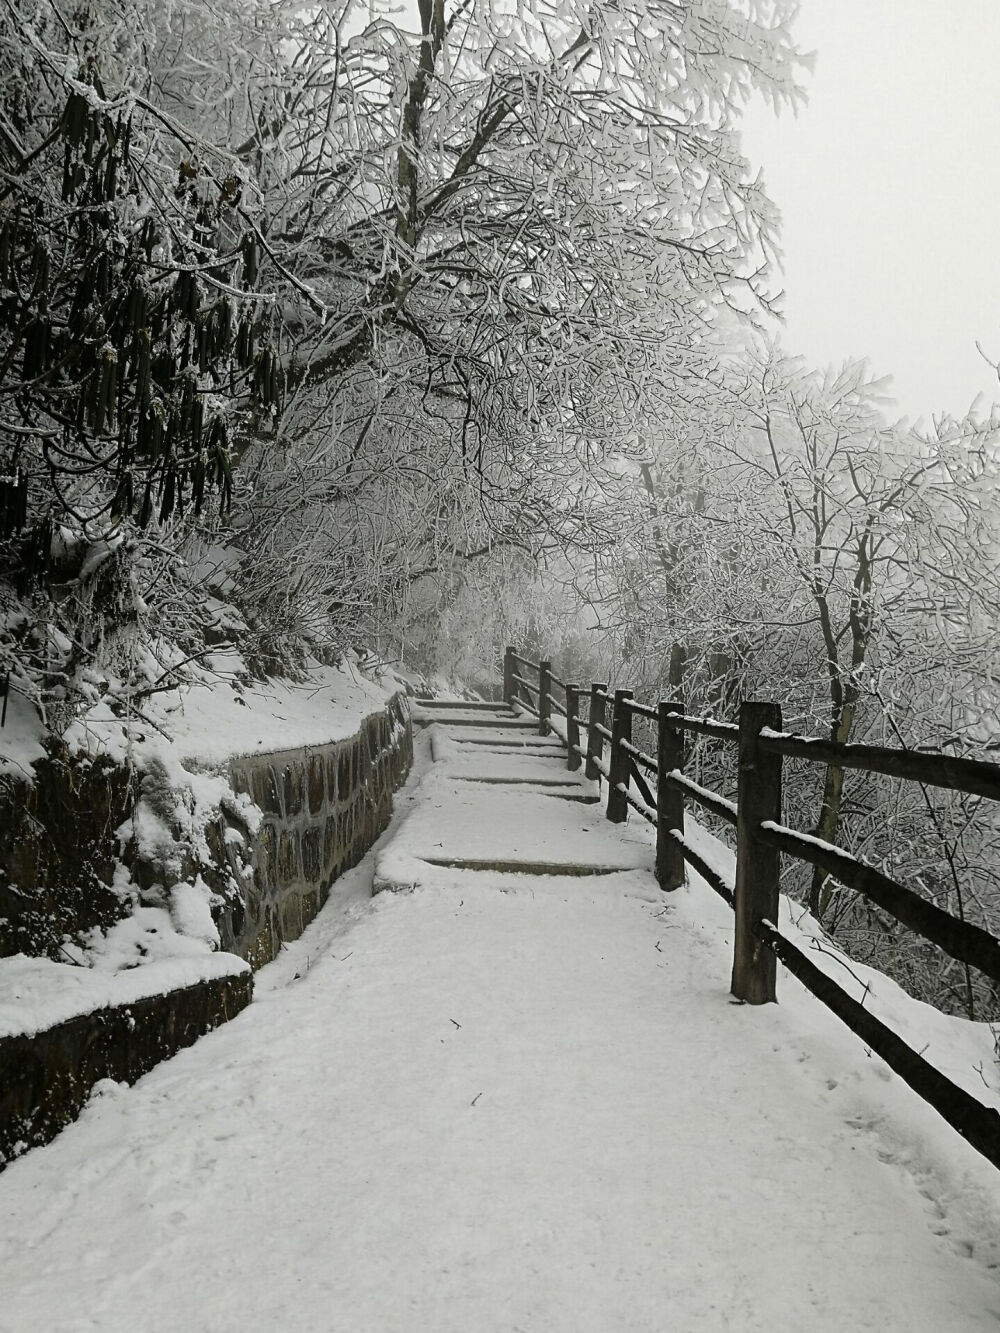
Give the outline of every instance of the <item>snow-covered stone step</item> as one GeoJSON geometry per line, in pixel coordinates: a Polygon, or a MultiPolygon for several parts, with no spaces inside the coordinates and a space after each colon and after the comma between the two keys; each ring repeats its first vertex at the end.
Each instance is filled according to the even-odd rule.
{"type": "Polygon", "coordinates": [[[493,711],[500,711],[510,714],[509,705],[499,701],[434,699],[413,699],[410,707],[430,710],[493,711]]]}
{"type": "Polygon", "coordinates": [[[530,747],[543,752],[565,755],[565,748],[556,737],[541,737],[537,732],[527,731],[505,733],[499,730],[479,731],[472,729],[467,731],[453,730],[447,733],[455,742],[469,746],[485,746],[500,747],[511,746],[530,747]]]}
{"type": "Polygon", "coordinates": [[[473,774],[479,776],[534,778],[558,777],[564,780],[583,780],[578,774],[571,774],[567,768],[565,747],[554,737],[527,736],[504,737],[468,732],[458,738],[445,728],[435,728],[431,735],[432,756],[443,772],[456,775],[473,774]]]}
{"type": "MultiPolygon", "coordinates": [[[[406,816],[387,851],[436,864],[465,868],[477,867],[542,874],[587,875],[619,870],[652,868],[654,849],[643,828],[610,824],[599,807],[564,800],[542,799],[543,792],[457,780],[432,769],[421,785],[420,796],[413,810],[406,816]]],[[[378,862],[376,877],[388,878],[378,862]]]]}
{"type": "Polygon", "coordinates": [[[411,712],[412,722],[422,726],[434,725],[452,727],[457,726],[469,728],[487,728],[509,730],[538,731],[538,724],[530,719],[517,718],[512,714],[490,714],[423,712],[415,710],[411,712]]]}
{"type": "Polygon", "coordinates": [[[574,772],[567,770],[563,748],[549,746],[538,752],[527,751],[521,747],[502,749],[457,744],[446,734],[436,733],[432,747],[432,753],[441,774],[460,781],[529,790],[587,804],[595,804],[600,799],[596,784],[584,778],[581,769],[574,772]]]}
{"type": "Polygon", "coordinates": [[[418,888],[431,888],[477,894],[492,890],[510,896],[527,895],[534,899],[549,895],[564,900],[569,896],[575,904],[631,897],[652,903],[660,902],[659,887],[647,871],[639,869],[616,870],[565,863],[535,867],[523,863],[516,866],[506,866],[485,862],[431,861],[409,857],[389,848],[377,858],[372,893],[409,891],[418,888]]]}
{"type": "Polygon", "coordinates": [[[481,745],[471,742],[461,747],[462,754],[477,755],[487,759],[493,758],[499,760],[509,757],[518,757],[526,759],[534,759],[545,762],[556,772],[563,766],[563,753],[555,747],[513,742],[507,744],[493,742],[481,745]]]}
{"type": "Polygon", "coordinates": [[[575,773],[568,771],[564,762],[560,762],[561,757],[544,751],[539,753],[525,752],[518,748],[502,750],[491,750],[485,747],[463,747],[456,756],[449,754],[438,759],[442,772],[454,777],[486,778],[502,782],[571,782],[590,790],[594,785],[582,777],[582,770],[575,773]]]}
{"type": "Polygon", "coordinates": [[[559,798],[586,804],[597,804],[601,798],[590,786],[559,779],[544,779],[519,777],[507,778],[461,774],[454,774],[455,781],[461,783],[471,783],[517,790],[527,794],[533,792],[541,796],[559,798]]]}
{"type": "Polygon", "coordinates": [[[595,876],[608,876],[620,873],[620,868],[611,866],[594,866],[582,863],[534,861],[499,857],[492,859],[465,857],[419,858],[431,866],[476,872],[493,872],[511,874],[584,878],[595,876]]]}

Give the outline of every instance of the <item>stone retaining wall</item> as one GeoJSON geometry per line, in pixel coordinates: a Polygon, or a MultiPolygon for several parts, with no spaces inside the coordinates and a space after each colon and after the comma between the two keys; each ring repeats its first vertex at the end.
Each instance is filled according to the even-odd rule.
{"type": "MultiPolygon", "coordinates": [[[[404,782],[412,762],[412,734],[405,696],[395,695],[384,712],[367,717],[358,733],[346,740],[304,749],[236,758],[230,764],[230,781],[235,791],[247,793],[264,814],[263,822],[252,842],[253,874],[240,904],[227,909],[219,923],[223,947],[249,960],[255,969],[275,957],[282,941],[297,938],[326,901],[331,884],[347,869],[357,864],[390,821],[393,792],[404,782]]],[[[227,839],[223,817],[211,840],[231,860],[236,874],[239,848],[227,839]]]]}
{"type": "Polygon", "coordinates": [[[0,1168],[29,1148],[46,1143],[79,1115],[95,1083],[105,1078],[132,1083],[156,1065],[245,1008],[252,998],[252,973],[245,970],[237,974],[205,980],[194,985],[81,1015],[35,1034],[0,1037],[0,1168]]]}

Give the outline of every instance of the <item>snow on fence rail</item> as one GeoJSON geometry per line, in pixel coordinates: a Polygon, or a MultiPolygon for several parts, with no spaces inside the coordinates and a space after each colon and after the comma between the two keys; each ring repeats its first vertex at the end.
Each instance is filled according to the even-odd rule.
{"type": "Polygon", "coordinates": [[[957,1086],[825,974],[777,929],[781,854],[790,855],[817,867],[866,897],[952,957],[1000,982],[1000,941],[984,929],[957,918],[841,848],[784,826],[781,821],[782,763],[784,756],[880,773],[1000,800],[1000,766],[936,753],[837,743],[783,732],[778,703],[742,703],[738,724],[688,716],[678,701],[660,701],[655,707],[636,701],[629,689],[610,691],[604,681],[586,688],[554,677],[549,661],[530,662],[508,647],[504,663],[504,698],[538,717],[540,734],[555,733],[568,748],[568,769],[607,783],[607,819],[623,823],[630,807],[656,828],[655,876],[664,891],[680,887],[688,862],[734,910],[736,923],[731,990],[737,999],[753,1004],[774,1002],[778,959],[994,1166],[1000,1167],[1000,1114],[957,1086]],[[684,735],[687,731],[736,746],[737,798],[735,804],[684,776],[684,735]],[[736,826],[736,882],[731,886],[684,838],[685,798],[736,826]],[[636,715],[657,723],[657,753],[655,759],[632,743],[632,719],[636,715]],[[553,710],[565,717],[565,732],[551,724],[553,710]],[[534,673],[537,683],[525,678],[515,667],[534,673]]]}

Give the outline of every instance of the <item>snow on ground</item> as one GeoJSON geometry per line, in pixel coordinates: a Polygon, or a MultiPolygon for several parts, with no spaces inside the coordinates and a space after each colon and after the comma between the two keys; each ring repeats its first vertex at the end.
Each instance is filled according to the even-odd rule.
{"type": "Polygon", "coordinates": [[[123,1005],[193,985],[200,981],[237,975],[250,970],[248,964],[231,953],[193,953],[189,956],[179,955],[119,972],[63,965],[44,958],[30,958],[20,954],[4,959],[0,972],[0,1037],[35,1034],[73,1018],[106,1007],[123,1005]]]}
{"type": "Polygon", "coordinates": [[[362,718],[382,708],[397,684],[389,679],[387,689],[364,677],[349,660],[337,668],[309,660],[307,677],[301,681],[288,679],[251,680],[238,652],[217,653],[208,670],[191,663],[186,669],[192,678],[176,688],[149,695],[123,718],[114,716],[104,701],[96,704],[71,727],[66,739],[71,749],[108,753],[123,760],[149,746],[155,753],[165,742],[179,759],[209,768],[223,765],[233,756],[281,750],[336,741],[355,734],[362,718]],[[131,723],[131,735],[123,724],[126,717],[131,723]]]}
{"type": "MultiPolygon", "coordinates": [[[[357,730],[360,719],[380,709],[401,684],[395,675],[385,675],[383,685],[365,677],[350,658],[337,668],[308,659],[303,680],[274,678],[264,681],[251,679],[240,653],[222,649],[200,662],[188,662],[176,651],[161,645],[161,654],[174,663],[182,681],[149,654],[146,685],[131,691],[111,680],[94,687],[95,701],[70,724],[64,737],[70,751],[110,757],[142,767],[147,756],[167,749],[178,759],[207,769],[222,766],[233,756],[326,743],[350,737],[357,730]]],[[[0,731],[0,771],[27,776],[30,765],[43,756],[44,725],[34,706],[13,687],[9,695],[5,725],[0,731]]]]}
{"type": "Polygon", "coordinates": [[[401,836],[380,860],[380,873],[384,873],[386,860],[398,854],[421,858],[490,861],[524,861],[554,865],[587,863],[618,869],[652,866],[653,850],[641,827],[631,825],[626,828],[609,824],[599,806],[583,806],[535,791],[458,781],[432,770],[422,782],[422,800],[408,818],[401,836]]]}
{"type": "Polygon", "coordinates": [[[236,955],[218,952],[220,940],[210,910],[213,894],[198,875],[193,883],[175,883],[168,896],[169,906],[136,903],[128,915],[105,930],[95,927],[79,942],[66,940],[61,947],[67,962],[18,954],[0,958],[0,1036],[29,1035],[102,1008],[123,1005],[209,980],[248,971],[250,966],[236,955]]]}
{"type": "MultiPolygon", "coordinates": [[[[1000,1315],[1000,1177],[785,974],[779,1005],[755,1009],[730,1002],[732,913],[701,883],[661,896],[643,869],[583,879],[437,869],[425,888],[368,899],[373,856],[344,878],[311,929],[260,975],[253,1006],[128,1089],[106,1084],[58,1141],[15,1162],[0,1179],[0,1329],[156,1333],[184,1330],[385,1333],[611,1333],[792,1333],[906,1329],[910,1333],[996,1329],[1000,1315]]],[[[403,826],[399,855],[407,856],[405,816],[435,790],[410,781],[383,849],[403,826]]]]}

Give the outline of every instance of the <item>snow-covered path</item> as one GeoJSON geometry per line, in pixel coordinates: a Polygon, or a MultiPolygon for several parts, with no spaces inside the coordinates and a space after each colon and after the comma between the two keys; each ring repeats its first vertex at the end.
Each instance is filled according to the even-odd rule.
{"type": "MultiPolygon", "coordinates": [[[[986,1330],[1000,1325],[999,1195],[991,1169],[957,1139],[945,1177],[905,1145],[933,1132],[923,1106],[891,1119],[902,1091],[809,996],[759,1010],[732,1005],[727,992],[731,918],[699,883],[663,899],[645,869],[586,879],[441,872],[439,882],[365,901],[372,861],[355,869],[307,934],[259,976],[256,1001],[247,1011],[129,1088],[108,1087],[54,1144],[27,1154],[0,1176],[0,1330],[42,1330],[395,1333],[694,1331],[986,1330]]],[[[432,774],[410,815],[440,795],[432,774]]]]}

